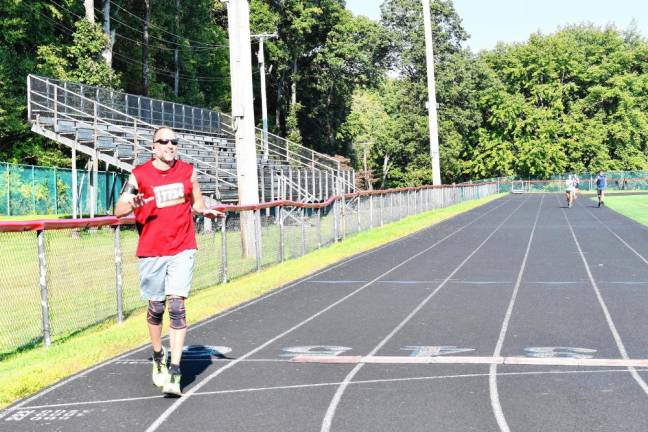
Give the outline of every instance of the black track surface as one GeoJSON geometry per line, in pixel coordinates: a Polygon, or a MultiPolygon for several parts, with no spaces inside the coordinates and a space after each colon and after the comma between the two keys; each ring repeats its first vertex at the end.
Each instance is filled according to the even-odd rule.
{"type": "Polygon", "coordinates": [[[87,371],[0,412],[0,431],[222,430],[227,431],[519,431],[648,431],[648,371],[618,367],[551,365],[553,359],[578,356],[601,359],[648,359],[648,229],[583,197],[572,208],[566,209],[561,194],[511,195],[370,252],[358,256],[190,328],[188,344],[224,347],[222,355],[196,352],[183,358],[183,398],[164,398],[150,380],[150,350],[146,346],[87,371]],[[290,351],[329,352],[337,346],[339,356],[412,356],[416,347],[428,347],[428,355],[477,356],[545,357],[548,365],[430,364],[337,364],[292,362],[290,351]]]}

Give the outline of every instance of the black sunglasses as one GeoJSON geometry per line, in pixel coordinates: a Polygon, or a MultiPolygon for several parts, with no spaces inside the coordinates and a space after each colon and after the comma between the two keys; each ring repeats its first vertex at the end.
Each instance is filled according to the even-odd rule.
{"type": "Polygon", "coordinates": [[[159,139],[153,142],[158,143],[164,145],[170,143],[175,146],[176,145],[178,145],[179,140],[176,138],[172,139],[159,139]]]}

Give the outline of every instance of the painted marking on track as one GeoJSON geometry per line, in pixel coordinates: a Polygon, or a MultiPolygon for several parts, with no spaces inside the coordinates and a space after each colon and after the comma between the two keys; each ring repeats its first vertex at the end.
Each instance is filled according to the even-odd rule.
{"type": "Polygon", "coordinates": [[[290,361],[298,363],[348,364],[476,364],[523,365],[570,366],[597,367],[648,367],[648,359],[603,359],[581,358],[540,358],[516,357],[458,356],[420,357],[392,356],[315,356],[304,355],[295,357],[290,361]]]}
{"type": "Polygon", "coordinates": [[[185,393],[182,397],[178,399],[159,416],[146,430],[146,432],[155,432],[179,407],[202,387],[225,371],[234,366],[240,361],[250,357],[278,340],[319,317],[338,305],[362,291],[376,281],[391,273],[417,257],[431,250],[435,247],[478,221],[483,217],[502,206],[509,201],[507,200],[500,205],[490,209],[466,224],[436,242],[427,248],[406,259],[380,275],[371,281],[334,302],[295,325],[244,354],[234,361],[229,363],[206,377],[185,393]]]}
{"type": "MultiPolygon", "coordinates": [[[[512,211],[506,217],[442,282],[417,306],[384,338],[374,348],[369,355],[374,355],[422,309],[428,301],[436,295],[454,276],[482,247],[528,200],[528,198],[512,211]]],[[[346,376],[343,382],[337,389],[327,409],[321,425],[320,432],[329,432],[331,429],[332,422],[341,399],[349,384],[364,365],[362,364],[357,364],[346,376]]],[[[409,258],[382,275],[380,276],[385,276],[406,263],[416,258],[420,255],[433,248],[437,243],[425,250],[409,258]]],[[[481,218],[476,218],[472,223],[481,218]]]]}
{"type": "Polygon", "coordinates": [[[286,353],[279,355],[282,357],[294,358],[294,357],[303,355],[314,356],[320,356],[331,357],[336,356],[352,349],[351,347],[320,345],[312,345],[310,346],[297,346],[289,347],[282,349],[286,353]]]}
{"type": "Polygon", "coordinates": [[[411,351],[410,357],[430,357],[447,355],[452,354],[459,354],[461,353],[475,351],[475,348],[459,348],[455,346],[407,346],[400,349],[406,351],[411,351]]]}
{"type": "MultiPolygon", "coordinates": [[[[375,253],[393,246],[407,239],[414,237],[418,233],[412,233],[388,243],[346,259],[338,263],[325,268],[315,273],[297,280],[288,284],[281,288],[262,295],[255,299],[189,327],[186,332],[190,332],[214,322],[255,304],[262,302],[267,299],[310,281],[317,276],[324,274],[358,259],[375,253]]],[[[19,402],[11,408],[14,409],[24,406],[37,399],[81,377],[85,377],[92,372],[126,358],[131,355],[145,350],[149,348],[150,344],[145,344],[137,348],[130,350],[115,358],[104,361],[84,371],[75,374],[19,402]]],[[[477,220],[483,216],[503,206],[507,202],[505,201],[490,209],[476,219],[477,220]]],[[[1,420],[6,412],[0,411],[0,418],[1,420]]],[[[439,221],[439,223],[444,222],[445,218],[439,221]]],[[[166,335],[163,340],[169,339],[166,335]]]]}
{"type": "MultiPolygon", "coordinates": [[[[280,386],[258,387],[236,389],[195,392],[195,396],[223,395],[241,393],[249,393],[265,391],[287,390],[333,386],[338,386],[342,382],[325,382],[323,383],[314,383],[280,386]]],[[[107,400],[81,401],[48,405],[32,406],[20,408],[9,408],[4,412],[0,413],[0,417],[19,410],[26,410],[47,409],[57,407],[63,407],[89,405],[97,405],[132,402],[140,400],[163,399],[164,395],[155,395],[157,396],[139,397],[107,400]]],[[[440,375],[400,378],[391,378],[368,380],[359,380],[348,383],[351,385],[374,384],[439,380],[476,378],[487,377],[489,373],[474,373],[468,374],[440,375]]],[[[499,372],[498,376],[505,377],[541,376],[548,375],[573,375],[596,374],[610,374],[627,373],[626,369],[594,369],[580,370],[556,370],[513,372],[499,372]]],[[[648,369],[639,369],[639,372],[648,372],[648,369]]]]}
{"type": "Polygon", "coordinates": [[[67,421],[73,418],[83,417],[92,412],[92,409],[87,410],[65,409],[20,409],[10,415],[3,420],[5,422],[20,422],[25,420],[35,422],[44,421],[48,422],[55,421],[67,421]]]}
{"type": "MultiPolygon", "coordinates": [[[[120,365],[144,365],[151,366],[151,359],[135,359],[131,360],[117,361],[113,364],[120,365]]],[[[242,361],[244,362],[251,363],[255,362],[260,363],[268,362],[269,363],[285,363],[289,362],[289,359],[246,359],[242,361]]],[[[215,363],[224,363],[231,362],[237,360],[234,358],[211,358],[210,360],[215,363]]],[[[189,359],[183,359],[182,363],[200,362],[204,362],[206,360],[203,358],[189,359]]]]}
{"type": "Polygon", "coordinates": [[[570,347],[529,347],[524,349],[528,357],[541,358],[571,358],[586,359],[593,358],[597,350],[588,348],[570,347]]]}

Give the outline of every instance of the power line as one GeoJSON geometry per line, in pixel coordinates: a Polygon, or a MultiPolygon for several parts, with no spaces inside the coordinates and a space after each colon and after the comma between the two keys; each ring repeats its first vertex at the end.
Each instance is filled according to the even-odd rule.
{"type": "MultiPolygon", "coordinates": [[[[224,45],[214,45],[210,47],[195,47],[183,45],[176,42],[150,35],[151,38],[182,48],[194,49],[199,51],[203,51],[228,47],[224,45]]],[[[74,16],[79,19],[85,19],[85,17],[78,14],[54,0],[48,0],[54,5],[74,16]]],[[[111,18],[116,22],[136,32],[141,35],[144,35],[142,30],[129,25],[115,18],[111,18]]],[[[116,32],[116,36],[125,39],[138,43],[138,41],[116,32]]],[[[173,51],[175,48],[162,47],[158,45],[154,45],[163,50],[173,51]]],[[[100,10],[95,8],[97,11],[101,12],[100,10]]]]}
{"type": "MultiPolygon", "coordinates": [[[[229,79],[224,77],[212,77],[196,75],[189,75],[181,73],[180,72],[179,77],[185,79],[190,80],[194,79],[199,81],[208,82],[216,82],[223,81],[229,79]]],[[[144,63],[139,60],[130,57],[116,52],[112,53],[117,57],[119,57],[131,63],[136,64],[143,66],[144,63]]],[[[150,65],[148,67],[152,70],[163,75],[167,75],[173,77],[175,76],[175,72],[150,65]]]]}
{"type": "MultiPolygon", "coordinates": [[[[212,77],[196,75],[189,75],[180,73],[180,77],[186,80],[194,80],[204,82],[217,82],[226,80],[229,78],[223,77],[212,77]]],[[[29,7],[61,30],[71,33],[76,31],[63,24],[58,22],[34,7],[35,6],[27,5],[29,7]]],[[[113,55],[121,58],[127,63],[143,65],[143,62],[122,54],[114,50],[113,55]]],[[[149,68],[162,75],[166,75],[171,77],[175,77],[175,72],[169,71],[150,65],[149,68]]]]}
{"type": "MultiPolygon", "coordinates": [[[[198,51],[209,51],[217,49],[227,48],[229,47],[224,45],[202,46],[189,46],[178,43],[177,42],[158,37],[154,35],[150,35],[149,37],[181,48],[190,49],[198,51]]],[[[141,35],[143,35],[143,30],[139,29],[128,24],[116,18],[112,17],[111,16],[111,20],[116,22],[136,32],[141,35]]],[[[118,36],[126,39],[133,40],[118,33],[115,34],[118,36]]],[[[175,48],[164,47],[160,49],[175,50],[175,48]]],[[[96,11],[103,12],[99,9],[95,8],[96,11]]],[[[182,36],[174,35],[177,37],[182,38],[182,36]]]]}
{"type": "MultiPolygon", "coordinates": [[[[162,27],[150,23],[149,25],[154,28],[156,28],[163,32],[168,34],[172,36],[182,38],[188,41],[203,47],[218,48],[228,48],[228,45],[218,45],[206,44],[203,42],[198,41],[185,37],[176,34],[167,30],[162,27]]],[[[146,21],[142,18],[123,8],[111,0],[109,0],[111,4],[142,22],[146,21]]]]}

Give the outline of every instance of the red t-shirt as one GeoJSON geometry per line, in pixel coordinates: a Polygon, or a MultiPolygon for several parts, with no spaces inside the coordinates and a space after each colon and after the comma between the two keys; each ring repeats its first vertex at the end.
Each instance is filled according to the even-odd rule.
{"type": "Polygon", "coordinates": [[[138,231],[140,236],[136,253],[138,257],[171,256],[189,249],[196,249],[195,231],[191,208],[191,199],[192,187],[191,178],[194,167],[190,164],[176,160],[172,168],[165,171],[156,168],[151,160],[136,167],[132,172],[137,181],[139,193],[143,194],[145,199],[151,197],[156,197],[134,211],[138,231]]]}

